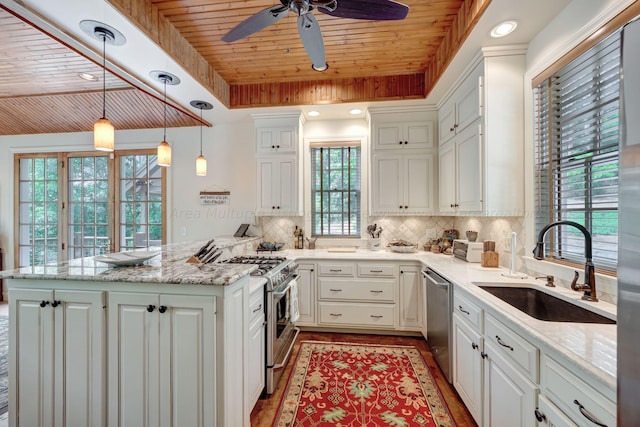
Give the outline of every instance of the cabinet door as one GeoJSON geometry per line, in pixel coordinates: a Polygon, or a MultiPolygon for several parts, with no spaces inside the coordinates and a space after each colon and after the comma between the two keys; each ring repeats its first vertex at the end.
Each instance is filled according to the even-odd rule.
{"type": "Polygon", "coordinates": [[[375,155],[373,161],[373,172],[372,176],[373,180],[372,193],[372,213],[376,215],[384,215],[397,214],[404,211],[404,192],[402,187],[403,159],[402,155],[375,155]]]}
{"type": "Polygon", "coordinates": [[[159,306],[156,310],[160,323],[159,372],[155,373],[159,376],[160,404],[160,427],[202,427],[215,425],[215,354],[215,297],[170,295],[160,295],[159,306]]]}
{"type": "Polygon", "coordinates": [[[316,291],[315,264],[299,264],[297,283],[298,281],[298,300],[300,316],[297,323],[301,324],[314,325],[316,322],[315,316],[316,291]]]}
{"type": "Polygon", "coordinates": [[[53,298],[53,290],[32,290],[12,289],[10,293],[10,321],[16,334],[10,334],[9,349],[10,353],[9,380],[10,394],[13,398],[9,402],[9,411],[16,427],[49,427],[54,425],[54,398],[52,394],[54,389],[54,311],[50,304],[53,298]],[[41,302],[50,302],[42,308],[41,302]]]}
{"type": "Polygon", "coordinates": [[[375,123],[373,127],[374,149],[396,149],[400,147],[404,140],[404,131],[400,123],[375,123]]]}
{"type": "Polygon", "coordinates": [[[403,123],[404,133],[403,147],[408,148],[434,148],[433,135],[433,127],[431,122],[409,122],[407,123],[403,123]]]}
{"type": "Polygon", "coordinates": [[[456,132],[455,123],[456,125],[456,105],[455,100],[451,98],[438,110],[439,120],[439,144],[441,145],[448,141],[455,136],[456,132]]]}
{"type": "Polygon", "coordinates": [[[272,158],[266,159],[262,158],[257,161],[258,176],[257,191],[258,200],[257,201],[257,209],[259,214],[266,215],[270,215],[274,214],[278,202],[276,199],[277,193],[273,192],[275,187],[274,182],[278,179],[277,172],[278,165],[276,160],[272,158]]]}
{"type": "Polygon", "coordinates": [[[435,178],[434,163],[434,154],[416,154],[414,155],[406,155],[404,161],[404,184],[405,200],[403,213],[417,214],[422,215],[433,213],[435,209],[434,192],[434,182],[435,178]]]}
{"type": "Polygon", "coordinates": [[[274,153],[295,152],[297,147],[297,130],[293,127],[276,127],[272,128],[256,128],[257,152],[262,154],[267,153],[274,153]]]}
{"type": "Polygon", "coordinates": [[[298,198],[297,189],[298,182],[296,161],[297,157],[293,156],[279,157],[259,158],[257,162],[258,174],[258,202],[257,200],[258,212],[262,215],[293,215],[297,213],[298,209],[298,198]]]}
{"type": "Polygon", "coordinates": [[[151,294],[110,292],[108,298],[109,400],[109,426],[114,427],[155,427],[160,425],[159,412],[160,414],[159,347],[158,295],[151,294]]]}
{"type": "MultiPolygon", "coordinates": [[[[460,319],[455,313],[453,316],[453,359],[452,363],[453,373],[453,384],[467,408],[477,423],[481,425],[482,419],[482,395],[483,391],[482,384],[482,359],[481,354],[483,343],[481,336],[466,325],[464,320],[460,319]]],[[[507,425],[519,425],[517,424],[504,424],[507,425]]]]}
{"type": "Polygon", "coordinates": [[[105,316],[103,292],[59,290],[53,295],[57,305],[53,310],[55,314],[55,370],[56,374],[55,389],[55,426],[91,426],[96,427],[106,425],[106,416],[104,409],[106,402],[106,378],[105,371],[106,363],[105,346],[105,316]]]}
{"type": "Polygon", "coordinates": [[[420,272],[420,268],[416,266],[411,266],[401,265],[399,278],[400,300],[400,307],[399,311],[400,315],[400,326],[404,328],[410,328],[416,330],[421,330],[422,322],[423,303],[422,296],[422,282],[420,272]]]}
{"type": "Polygon", "coordinates": [[[254,322],[250,327],[249,334],[248,353],[249,351],[248,360],[248,388],[249,410],[252,410],[260,396],[265,386],[266,375],[265,352],[265,335],[264,318],[262,317],[254,322]]]}
{"type": "Polygon", "coordinates": [[[482,144],[481,125],[477,124],[469,127],[456,138],[457,176],[457,207],[458,211],[466,213],[482,211],[483,188],[482,163],[482,144]]]}
{"type": "Polygon", "coordinates": [[[477,119],[481,116],[482,112],[480,85],[481,79],[479,75],[481,66],[480,64],[465,81],[456,92],[457,107],[456,132],[459,133],[463,131],[477,119]]]}
{"type": "Polygon", "coordinates": [[[485,342],[485,352],[487,356],[484,360],[484,427],[518,426],[525,427],[537,427],[537,421],[532,415],[535,411],[538,389],[534,384],[521,374],[504,358],[500,354],[491,342],[485,342]]]}
{"type": "Polygon", "coordinates": [[[439,185],[439,204],[439,213],[454,213],[456,210],[456,184],[457,180],[456,163],[455,140],[441,146],[439,152],[439,163],[438,167],[439,185]]]}

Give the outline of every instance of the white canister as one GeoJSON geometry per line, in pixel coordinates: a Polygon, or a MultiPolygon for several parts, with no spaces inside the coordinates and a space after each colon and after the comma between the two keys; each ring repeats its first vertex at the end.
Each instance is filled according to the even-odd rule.
{"type": "Polygon", "coordinates": [[[381,239],[379,238],[373,238],[369,239],[369,246],[370,250],[376,251],[381,249],[381,239]]]}

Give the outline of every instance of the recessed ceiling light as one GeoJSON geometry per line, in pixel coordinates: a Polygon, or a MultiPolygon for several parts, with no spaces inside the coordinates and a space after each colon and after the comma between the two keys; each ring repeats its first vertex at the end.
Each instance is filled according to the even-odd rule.
{"type": "Polygon", "coordinates": [[[493,28],[491,32],[491,36],[495,38],[503,37],[511,33],[516,29],[517,25],[517,21],[506,21],[499,24],[493,28]]]}
{"type": "Polygon", "coordinates": [[[321,114],[317,111],[313,110],[308,112],[308,116],[312,117],[316,117],[320,115],[321,114]]]}
{"type": "Polygon", "coordinates": [[[77,75],[81,78],[88,81],[98,81],[98,77],[92,74],[83,72],[79,72],[77,75]]]}
{"type": "Polygon", "coordinates": [[[351,115],[357,115],[363,112],[362,111],[362,110],[358,108],[353,108],[355,109],[351,109],[350,112],[351,115]]]}

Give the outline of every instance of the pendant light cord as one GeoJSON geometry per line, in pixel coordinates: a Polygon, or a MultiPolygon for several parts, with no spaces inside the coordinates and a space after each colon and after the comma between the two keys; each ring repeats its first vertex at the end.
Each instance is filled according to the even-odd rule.
{"type": "Polygon", "coordinates": [[[103,46],[103,113],[102,118],[106,120],[106,34],[102,34],[103,46]]]}
{"type": "Polygon", "coordinates": [[[202,151],[203,137],[202,130],[203,126],[202,124],[203,112],[203,108],[201,108],[200,119],[201,119],[200,126],[200,156],[202,156],[202,151]]]}
{"type": "Polygon", "coordinates": [[[165,76],[164,80],[163,78],[164,84],[164,135],[163,140],[166,141],[166,131],[167,123],[166,125],[167,120],[166,118],[167,114],[166,95],[166,89],[167,81],[167,77],[165,76]]]}

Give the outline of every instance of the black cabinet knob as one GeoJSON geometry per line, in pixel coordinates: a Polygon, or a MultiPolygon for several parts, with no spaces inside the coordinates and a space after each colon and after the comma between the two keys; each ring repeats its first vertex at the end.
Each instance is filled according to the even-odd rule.
{"type": "Polygon", "coordinates": [[[159,312],[161,313],[165,313],[167,309],[167,307],[163,305],[161,305],[158,309],[159,312]]]}
{"type": "Polygon", "coordinates": [[[149,304],[146,308],[147,311],[151,313],[152,312],[154,311],[155,307],[156,306],[149,304]]]}
{"type": "Polygon", "coordinates": [[[481,356],[484,360],[485,359],[488,357],[487,353],[483,352],[481,352],[481,356]]]}
{"type": "Polygon", "coordinates": [[[407,209],[408,209],[408,205],[405,205],[404,208],[407,209]]]}
{"type": "Polygon", "coordinates": [[[404,143],[401,141],[399,141],[400,146],[402,144],[404,143]]]}
{"type": "Polygon", "coordinates": [[[476,350],[478,349],[478,345],[476,343],[472,343],[472,347],[475,351],[476,350]]]}
{"type": "Polygon", "coordinates": [[[272,149],[275,149],[275,145],[272,145],[272,149]]]}
{"type": "Polygon", "coordinates": [[[279,149],[280,147],[280,145],[277,145],[276,148],[279,149]]]}
{"type": "Polygon", "coordinates": [[[538,422],[543,422],[546,418],[546,417],[542,412],[541,413],[537,407],[534,412],[536,418],[538,422]]]}
{"type": "Polygon", "coordinates": [[[408,143],[408,141],[404,141],[404,144],[407,145],[408,143]]]}
{"type": "Polygon", "coordinates": [[[51,304],[54,308],[61,304],[61,302],[57,300],[54,300],[51,304]]]}
{"type": "Polygon", "coordinates": [[[49,304],[49,301],[43,301],[45,300],[41,301],[39,305],[40,305],[40,307],[44,308],[45,306],[49,304]]]}
{"type": "Polygon", "coordinates": [[[275,209],[275,206],[272,206],[272,209],[275,209]]]}

